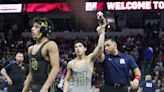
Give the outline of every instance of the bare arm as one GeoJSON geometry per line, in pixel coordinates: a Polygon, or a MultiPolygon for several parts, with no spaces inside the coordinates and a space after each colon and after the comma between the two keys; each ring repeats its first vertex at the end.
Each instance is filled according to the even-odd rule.
{"type": "Polygon", "coordinates": [[[97,32],[98,30],[99,36],[98,43],[95,49],[94,50],[89,56],[91,59],[91,61],[95,61],[98,56],[102,53],[103,53],[104,46],[105,34],[106,21],[104,17],[104,21],[103,19],[104,23],[104,24],[97,27],[97,32]]]}
{"type": "Polygon", "coordinates": [[[67,68],[67,73],[65,78],[64,87],[64,91],[62,92],[68,92],[68,90],[70,86],[71,82],[72,72],[70,63],[69,61],[67,68]]]}
{"type": "MultiPolygon", "coordinates": [[[[104,37],[102,49],[99,51],[98,56],[96,56],[96,57],[98,61],[99,63],[100,61],[100,63],[104,61],[105,57],[104,50],[104,43],[105,37],[104,37]]],[[[104,20],[105,25],[104,23],[103,26],[106,26],[106,21],[104,20]]],[[[98,24],[101,26],[101,23],[98,24]]]]}
{"type": "MultiPolygon", "coordinates": [[[[31,61],[29,59],[29,73],[25,81],[24,82],[24,86],[22,92],[29,92],[29,88],[31,87],[32,79],[31,65],[31,61]]],[[[28,48],[28,52],[29,54],[32,48],[32,46],[28,48]]]]}
{"type": "Polygon", "coordinates": [[[139,82],[141,75],[140,69],[138,67],[133,70],[135,76],[134,80],[130,83],[132,89],[137,89],[139,85],[139,82]]]}
{"type": "Polygon", "coordinates": [[[6,80],[7,78],[7,81],[8,85],[12,85],[13,83],[5,68],[2,68],[1,73],[5,78],[6,80]]]}
{"type": "Polygon", "coordinates": [[[2,68],[1,70],[1,74],[7,79],[10,78],[5,68],[2,68]]]}
{"type": "Polygon", "coordinates": [[[29,92],[29,89],[31,85],[32,79],[32,73],[30,71],[24,83],[24,86],[22,92],[29,92]]]}
{"type": "Polygon", "coordinates": [[[98,62],[102,63],[104,61],[105,57],[104,50],[104,46],[103,48],[103,52],[102,50],[97,58],[98,62]]]}
{"type": "Polygon", "coordinates": [[[54,42],[52,41],[47,44],[48,54],[50,61],[51,66],[52,68],[51,69],[48,77],[42,88],[43,89],[49,89],[49,88],[54,81],[59,71],[59,53],[57,44],[54,42]]]}
{"type": "Polygon", "coordinates": [[[136,68],[133,70],[135,77],[136,75],[141,76],[141,72],[139,68],[136,68]]]}
{"type": "Polygon", "coordinates": [[[144,89],[139,87],[137,91],[138,92],[142,92],[143,90],[144,89]]]}
{"type": "Polygon", "coordinates": [[[139,82],[140,79],[139,80],[138,77],[140,78],[141,77],[141,72],[139,68],[138,67],[133,70],[135,76],[134,80],[137,80],[139,82]],[[137,76],[137,77],[136,78],[136,76],[137,76]]]}

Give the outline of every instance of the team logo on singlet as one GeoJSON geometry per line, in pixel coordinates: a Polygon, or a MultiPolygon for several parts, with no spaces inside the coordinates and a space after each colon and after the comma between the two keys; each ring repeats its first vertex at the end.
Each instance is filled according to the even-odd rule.
{"type": "Polygon", "coordinates": [[[80,85],[87,85],[87,72],[81,72],[77,74],[77,84],[80,85]]]}
{"type": "Polygon", "coordinates": [[[31,65],[33,70],[37,70],[38,68],[38,62],[35,58],[31,58],[31,65]]]}

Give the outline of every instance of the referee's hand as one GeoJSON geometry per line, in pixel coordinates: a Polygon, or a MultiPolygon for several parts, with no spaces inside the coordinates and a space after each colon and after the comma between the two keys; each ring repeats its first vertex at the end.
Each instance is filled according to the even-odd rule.
{"type": "Polygon", "coordinates": [[[130,82],[131,89],[133,90],[137,89],[139,84],[139,80],[138,79],[134,79],[134,80],[130,82]]]}
{"type": "Polygon", "coordinates": [[[103,18],[103,24],[99,24],[99,25],[96,29],[98,33],[98,35],[105,32],[105,29],[107,25],[106,20],[107,19],[103,18]]]}

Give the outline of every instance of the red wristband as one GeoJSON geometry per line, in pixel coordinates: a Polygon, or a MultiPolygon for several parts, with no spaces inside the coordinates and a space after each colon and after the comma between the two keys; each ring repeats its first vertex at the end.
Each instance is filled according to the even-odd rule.
{"type": "Polygon", "coordinates": [[[134,79],[140,80],[141,78],[141,76],[139,75],[135,75],[135,78],[134,79]]]}

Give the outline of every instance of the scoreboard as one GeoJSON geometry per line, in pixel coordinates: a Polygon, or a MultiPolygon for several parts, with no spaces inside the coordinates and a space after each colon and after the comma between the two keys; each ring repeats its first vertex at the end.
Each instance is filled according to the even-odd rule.
{"type": "MultiPolygon", "coordinates": [[[[164,10],[164,1],[155,1],[149,0],[151,1],[125,1],[109,2],[85,2],[85,4],[83,4],[85,8],[83,9],[86,11],[101,11],[105,10],[109,11],[125,10],[129,11],[127,10],[164,10]]],[[[35,12],[49,12],[54,11],[67,12],[71,12],[71,4],[68,2],[59,2],[57,3],[28,3],[22,4],[24,3],[14,4],[0,4],[0,13],[19,13],[26,12],[24,13],[35,12]]]]}
{"type": "Polygon", "coordinates": [[[106,6],[107,10],[163,10],[164,8],[164,1],[129,1],[125,2],[119,1],[121,2],[86,2],[86,11],[92,11],[99,10],[103,10],[104,6],[105,8],[106,6]]]}

